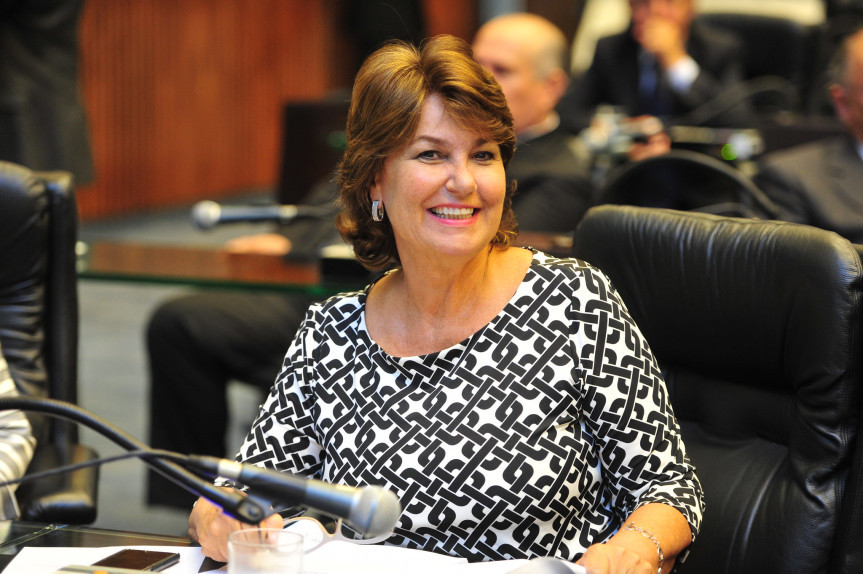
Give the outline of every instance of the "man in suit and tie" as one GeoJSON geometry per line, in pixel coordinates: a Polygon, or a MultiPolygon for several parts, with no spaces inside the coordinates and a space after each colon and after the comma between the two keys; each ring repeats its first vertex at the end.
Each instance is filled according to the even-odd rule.
{"type": "Polygon", "coordinates": [[[863,243],[863,29],[859,29],[844,40],[831,62],[829,91],[837,116],[847,130],[846,134],[767,154],[762,160],[756,182],[781,209],[782,219],[807,224],[836,232],[855,243],[863,243]]]}
{"type": "Polygon", "coordinates": [[[735,100],[733,90],[743,79],[741,44],[733,35],[696,21],[693,0],[629,0],[632,21],[625,32],[599,39],[590,68],[573,83],[558,107],[567,129],[578,132],[587,127],[597,106],[604,104],[613,105],[629,117],[654,116],[664,120],[684,120],[685,124],[742,125],[750,118],[747,104],[735,100]],[[719,95],[727,95],[731,98],[725,103],[714,101],[719,95]],[[719,104],[715,108],[705,107],[711,104],[719,104]],[[695,112],[691,119],[685,116],[695,112]]]}

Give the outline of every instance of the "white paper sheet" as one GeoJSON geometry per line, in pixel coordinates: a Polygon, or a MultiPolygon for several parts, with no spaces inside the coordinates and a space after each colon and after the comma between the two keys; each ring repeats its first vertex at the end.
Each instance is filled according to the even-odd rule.
{"type": "MultiPolygon", "coordinates": [[[[327,544],[304,556],[304,574],[397,574],[428,574],[444,572],[451,574],[503,574],[527,564],[527,560],[469,563],[464,559],[399,547],[375,545],[359,545],[336,541],[327,544]]],[[[92,548],[64,547],[24,547],[7,567],[2,574],[52,574],[58,569],[67,565],[88,565],[124,548],[133,548],[177,552],[181,554],[180,562],[162,571],[166,574],[197,574],[204,558],[199,547],[155,546],[119,546],[92,548]]],[[[567,563],[568,567],[576,574],[583,574],[584,570],[577,566],[567,563]]],[[[226,574],[226,568],[209,571],[207,574],[226,574]]]]}

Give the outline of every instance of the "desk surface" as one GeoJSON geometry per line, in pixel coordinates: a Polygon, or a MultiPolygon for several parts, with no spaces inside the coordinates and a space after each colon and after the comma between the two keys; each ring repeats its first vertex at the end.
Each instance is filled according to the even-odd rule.
{"type": "Polygon", "coordinates": [[[146,545],[167,546],[190,546],[194,544],[190,539],[179,537],[109,530],[80,526],[42,524],[14,521],[0,521],[0,570],[4,569],[23,547],[92,547],[146,545]]]}
{"type": "MultiPolygon", "coordinates": [[[[190,285],[205,287],[221,287],[301,292],[315,296],[325,296],[362,287],[368,283],[369,277],[361,272],[351,272],[346,277],[329,277],[319,261],[298,261],[276,255],[232,253],[220,248],[194,247],[139,243],[94,242],[85,245],[78,259],[78,274],[84,279],[190,285]]],[[[568,256],[572,246],[571,237],[538,233],[524,233],[519,236],[517,245],[533,247],[554,255],[568,256]]],[[[352,260],[338,264],[340,268],[359,265],[352,260]]]]}
{"type": "Polygon", "coordinates": [[[190,285],[208,287],[222,287],[292,291],[325,295],[364,285],[364,280],[346,281],[323,281],[320,263],[312,261],[295,261],[274,255],[232,253],[224,249],[139,243],[94,242],[86,245],[78,260],[78,275],[84,279],[190,285]]]}

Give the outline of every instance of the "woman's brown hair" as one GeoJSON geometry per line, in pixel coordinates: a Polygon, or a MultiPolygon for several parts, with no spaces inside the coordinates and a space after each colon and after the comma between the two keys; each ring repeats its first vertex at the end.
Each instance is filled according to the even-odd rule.
{"type": "MultiPolygon", "coordinates": [[[[368,57],[357,74],[354,84],[346,129],[346,150],[338,171],[341,208],[336,225],[343,238],[352,245],[357,259],[369,270],[382,270],[400,262],[390,221],[374,222],[371,218],[370,189],[387,156],[409,142],[416,132],[425,100],[435,94],[442,96],[447,112],[462,125],[479,130],[487,140],[499,144],[502,162],[506,168],[515,150],[513,120],[501,88],[492,75],[473,59],[471,47],[464,41],[453,36],[443,35],[428,39],[420,48],[401,42],[387,44],[368,57]]],[[[500,226],[490,244],[506,248],[518,232],[512,208],[514,185],[507,189],[500,226]]]]}

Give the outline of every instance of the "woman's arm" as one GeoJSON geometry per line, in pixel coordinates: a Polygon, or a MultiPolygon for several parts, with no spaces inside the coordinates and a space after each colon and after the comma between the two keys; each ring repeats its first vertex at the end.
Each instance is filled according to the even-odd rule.
{"type": "Polygon", "coordinates": [[[613,537],[590,547],[582,558],[591,573],[658,572],[660,548],[663,555],[662,572],[668,572],[678,556],[692,541],[700,526],[703,509],[703,494],[693,466],[687,457],[679,426],[670,405],[670,399],[658,365],[645,339],[628,312],[620,296],[601,272],[594,272],[592,279],[598,284],[605,283],[605,289],[599,288],[603,304],[594,305],[596,329],[583,331],[584,340],[575,340],[584,349],[598,349],[590,357],[595,359],[584,374],[585,386],[591,398],[586,403],[584,422],[599,440],[603,460],[615,463],[604,466],[605,484],[618,517],[628,516],[613,537]],[[616,323],[621,335],[609,328],[616,323]]]}
{"type": "Polygon", "coordinates": [[[659,503],[651,503],[636,509],[625,522],[623,527],[606,543],[591,545],[577,563],[585,567],[589,574],[654,574],[658,572],[670,572],[678,554],[690,544],[692,535],[688,522],[680,512],[671,506],[659,503]],[[663,558],[660,565],[660,554],[663,558]]]}

